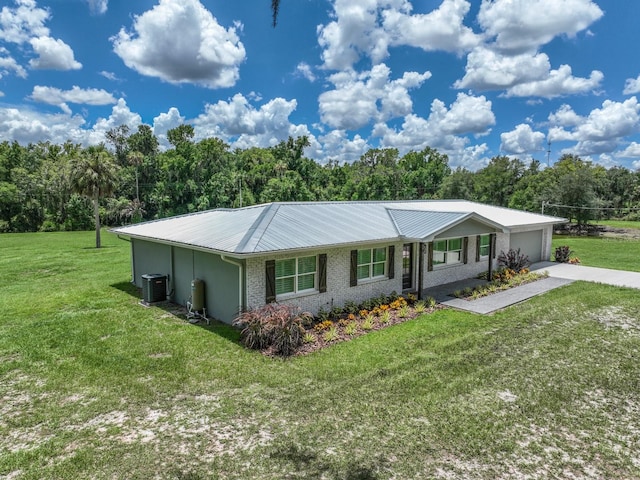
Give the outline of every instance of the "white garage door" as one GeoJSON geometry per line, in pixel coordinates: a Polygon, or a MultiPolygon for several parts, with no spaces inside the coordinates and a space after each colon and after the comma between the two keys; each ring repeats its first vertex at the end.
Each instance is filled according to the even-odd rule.
{"type": "Polygon", "coordinates": [[[516,250],[520,248],[521,253],[527,255],[531,263],[537,262],[541,260],[543,231],[541,230],[536,230],[534,231],[511,234],[510,241],[510,248],[516,250]]]}

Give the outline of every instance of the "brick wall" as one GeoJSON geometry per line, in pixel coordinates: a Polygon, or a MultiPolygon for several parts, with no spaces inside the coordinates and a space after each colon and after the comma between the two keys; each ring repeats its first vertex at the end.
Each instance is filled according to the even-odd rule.
{"type": "MultiPolygon", "coordinates": [[[[479,274],[488,270],[488,258],[481,258],[479,262],[475,262],[476,256],[476,236],[469,236],[468,249],[468,260],[467,264],[463,264],[439,266],[434,266],[433,271],[427,271],[426,264],[427,266],[426,258],[423,259],[425,263],[423,279],[423,288],[428,288],[443,284],[449,283],[478,276],[479,274]]],[[[496,259],[492,259],[492,263],[494,270],[497,266],[497,258],[501,251],[507,251],[509,247],[509,234],[497,233],[496,238],[496,259]]],[[[427,254],[425,248],[425,257],[427,254]]]]}
{"type": "MultiPolygon", "coordinates": [[[[395,245],[394,268],[395,274],[393,279],[387,278],[362,282],[354,287],[350,287],[350,252],[354,247],[326,249],[306,252],[296,256],[308,256],[327,253],[327,290],[324,294],[316,292],[283,299],[277,298],[278,303],[289,304],[298,306],[304,311],[308,311],[315,314],[321,309],[328,310],[335,306],[343,306],[345,302],[350,301],[360,302],[379,295],[402,291],[402,243],[389,243],[385,244],[362,245],[357,248],[371,248],[395,245]]],[[[287,254],[281,254],[248,259],[246,264],[247,274],[247,303],[249,308],[256,308],[265,304],[265,261],[270,260],[277,260],[291,258],[297,255],[287,254]]]]}

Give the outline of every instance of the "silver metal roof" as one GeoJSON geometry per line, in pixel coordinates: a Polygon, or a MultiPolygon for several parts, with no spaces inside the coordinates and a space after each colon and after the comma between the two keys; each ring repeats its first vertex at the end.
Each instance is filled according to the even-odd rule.
{"type": "Polygon", "coordinates": [[[268,252],[406,239],[426,239],[471,217],[492,229],[501,228],[506,230],[520,226],[543,226],[562,222],[566,219],[541,215],[466,201],[422,201],[404,201],[295,202],[273,203],[236,209],[220,209],[169,218],[111,229],[116,234],[153,241],[183,245],[234,255],[248,255],[268,252]]]}

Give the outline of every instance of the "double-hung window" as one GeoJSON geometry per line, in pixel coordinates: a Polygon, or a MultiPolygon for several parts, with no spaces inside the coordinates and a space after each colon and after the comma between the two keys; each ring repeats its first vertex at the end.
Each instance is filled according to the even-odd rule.
{"type": "Polygon", "coordinates": [[[480,236],[479,245],[479,256],[481,257],[485,257],[489,256],[490,252],[490,235],[482,235],[480,236]]]}
{"type": "Polygon", "coordinates": [[[451,239],[434,241],[433,246],[433,265],[447,265],[458,264],[462,262],[462,250],[463,242],[462,238],[455,238],[451,239]]]}
{"type": "Polygon", "coordinates": [[[317,256],[301,257],[275,261],[275,277],[276,295],[292,294],[315,291],[317,287],[316,279],[317,273],[317,256]]]}
{"type": "Polygon", "coordinates": [[[380,248],[374,248],[358,250],[357,253],[357,279],[360,280],[374,279],[375,278],[384,277],[386,273],[387,253],[387,247],[382,247],[380,248]]]}

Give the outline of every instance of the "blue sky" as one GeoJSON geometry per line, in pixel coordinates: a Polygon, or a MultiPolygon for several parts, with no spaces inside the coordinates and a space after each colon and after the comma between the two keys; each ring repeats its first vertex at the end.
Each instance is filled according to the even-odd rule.
{"type": "Polygon", "coordinates": [[[517,156],[526,162],[534,158],[546,163],[549,142],[551,164],[563,153],[574,153],[601,165],[640,168],[640,63],[636,49],[640,42],[640,2],[573,0],[282,0],[277,28],[271,26],[270,0],[175,0],[0,0],[0,141],[100,143],[109,129],[125,123],[134,131],[140,122],[151,126],[165,148],[167,130],[186,122],[194,126],[196,140],[216,135],[234,148],[266,147],[292,136],[307,135],[312,143],[305,155],[319,161],[354,161],[370,148],[397,147],[401,154],[429,146],[449,155],[451,165],[477,170],[495,155],[517,156]]]}

